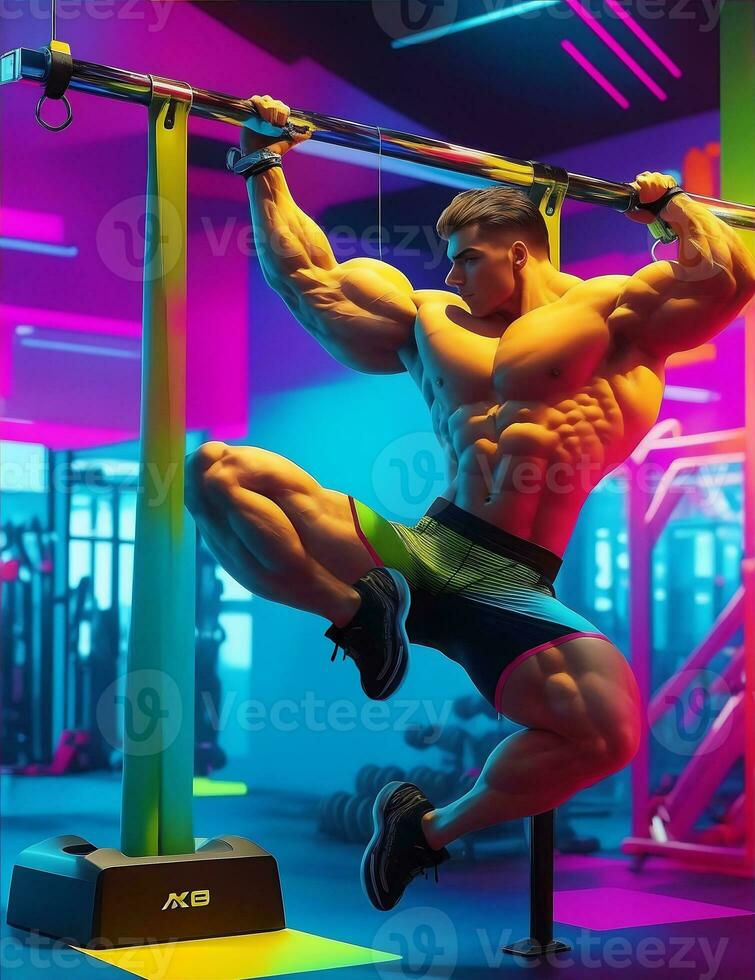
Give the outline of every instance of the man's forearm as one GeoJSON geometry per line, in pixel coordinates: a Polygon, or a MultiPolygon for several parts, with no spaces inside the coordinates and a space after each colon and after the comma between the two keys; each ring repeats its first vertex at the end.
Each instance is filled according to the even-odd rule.
{"type": "Polygon", "coordinates": [[[716,280],[716,285],[734,288],[751,283],[755,270],[755,262],[745,247],[736,231],[716,216],[705,206],[683,194],[673,197],[660,216],[670,225],[679,238],[679,264],[697,280],[707,279],[716,280]]]}
{"type": "Polygon", "coordinates": [[[324,270],[334,268],[337,263],[328,239],[316,223],[297,206],[289,190],[281,167],[274,167],[247,180],[256,251],[266,280],[274,285],[283,281],[290,283],[291,278],[313,268],[324,270]]]}

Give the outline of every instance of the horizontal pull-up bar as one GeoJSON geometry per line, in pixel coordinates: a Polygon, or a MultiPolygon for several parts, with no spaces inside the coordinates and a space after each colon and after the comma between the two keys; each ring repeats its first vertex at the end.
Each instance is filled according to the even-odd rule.
{"type": "MultiPolygon", "coordinates": [[[[565,174],[558,168],[530,161],[523,161],[442,141],[363,124],[293,108],[288,121],[294,129],[310,132],[314,140],[378,154],[511,186],[530,187],[538,181],[565,174]]],[[[111,98],[149,105],[152,93],[152,76],[73,59],[69,88],[111,98]]],[[[569,173],[566,196],[571,199],[602,206],[621,212],[632,210],[638,203],[636,192],[629,184],[569,173]]],[[[253,125],[258,116],[252,101],[194,87],[191,111],[205,118],[258,129],[268,124],[253,125]]],[[[32,49],[22,48],[5,53],[0,61],[0,84],[20,80],[47,83],[56,53],[49,48],[32,49]]],[[[755,207],[691,194],[691,198],[703,204],[725,222],[740,229],[755,230],[755,207]]],[[[271,135],[280,130],[268,127],[271,135]]]]}

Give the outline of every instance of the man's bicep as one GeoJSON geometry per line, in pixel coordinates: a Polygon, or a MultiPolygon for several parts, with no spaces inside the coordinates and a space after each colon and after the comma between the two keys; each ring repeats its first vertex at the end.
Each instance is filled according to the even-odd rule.
{"type": "Polygon", "coordinates": [[[347,366],[365,373],[399,373],[406,370],[401,355],[414,347],[414,331],[417,309],[412,299],[413,288],[409,280],[397,269],[373,259],[354,259],[327,271],[307,269],[299,271],[282,284],[279,292],[297,319],[331,355],[347,366]]]}
{"type": "Polygon", "coordinates": [[[340,264],[333,273],[333,304],[329,312],[329,327],[342,342],[353,341],[395,350],[407,345],[412,337],[417,313],[416,304],[412,301],[413,286],[405,275],[389,264],[369,258],[357,258],[340,264]]]}
{"type": "Polygon", "coordinates": [[[723,271],[713,276],[697,279],[676,262],[661,261],[651,264],[641,269],[627,280],[619,294],[615,309],[609,318],[609,326],[622,334],[631,342],[654,356],[666,357],[675,352],[692,349],[710,340],[733,319],[738,311],[736,292],[731,277],[723,271]]]}

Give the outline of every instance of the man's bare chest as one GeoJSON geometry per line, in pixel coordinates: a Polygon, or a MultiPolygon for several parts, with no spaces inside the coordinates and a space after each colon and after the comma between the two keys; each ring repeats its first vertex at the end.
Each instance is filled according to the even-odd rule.
{"type": "Polygon", "coordinates": [[[493,402],[516,401],[549,402],[577,391],[591,382],[612,357],[611,340],[605,318],[593,310],[546,307],[531,312],[510,324],[501,335],[493,332],[485,321],[475,321],[461,309],[432,303],[429,309],[421,309],[415,325],[413,353],[406,366],[428,402],[440,400],[449,406],[489,400],[493,402]]]}

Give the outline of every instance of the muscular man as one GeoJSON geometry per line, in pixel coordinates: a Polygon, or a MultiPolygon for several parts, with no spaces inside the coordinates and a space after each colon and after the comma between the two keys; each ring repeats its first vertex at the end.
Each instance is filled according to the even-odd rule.
{"type": "MultiPolygon", "coordinates": [[[[585,281],[557,270],[550,262],[546,228],[536,207],[520,192],[500,187],[462,192],[442,212],[436,230],[448,244],[450,290],[415,290],[400,270],[368,257],[338,263],[323,231],[293,202],[281,167],[274,165],[247,178],[255,238],[264,275],[303,326],[337,359],[363,373],[407,373],[421,389],[447,462],[448,486],[413,528],[389,521],[346,493],[324,488],[292,461],[263,449],[207,442],[187,463],[187,502],[216,557],[241,584],[263,597],[319,614],[333,623],[325,634],[355,660],[367,695],[384,699],[397,689],[406,671],[409,641],[433,647],[464,666],[475,685],[497,710],[523,727],[493,751],[472,791],[448,806],[436,809],[417,786],[396,782],[382,789],[375,803],[375,832],[362,862],[365,893],[379,910],[393,907],[412,878],[449,858],[445,845],[470,831],[557,807],[579,790],[626,766],[637,750],[642,728],[637,687],[624,657],[608,638],[557,599],[553,584],[577,516],[591,489],[630,454],[655,421],[661,404],[666,358],[710,340],[732,320],[755,291],[755,264],[733,230],[681,192],[671,196],[660,215],[679,235],[679,260],[653,263],[632,276],[606,275],[585,281]]],[[[645,172],[634,182],[643,204],[658,202],[675,185],[672,177],[645,172]]],[[[301,138],[274,142],[245,129],[241,148],[285,154],[301,138]]],[[[279,127],[287,121],[288,106],[267,96],[253,98],[262,118],[279,127]]],[[[649,211],[640,210],[636,220],[655,220],[649,211]]]]}

